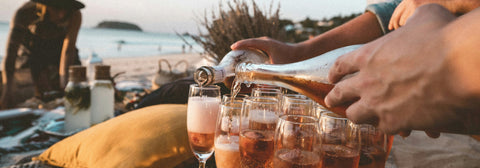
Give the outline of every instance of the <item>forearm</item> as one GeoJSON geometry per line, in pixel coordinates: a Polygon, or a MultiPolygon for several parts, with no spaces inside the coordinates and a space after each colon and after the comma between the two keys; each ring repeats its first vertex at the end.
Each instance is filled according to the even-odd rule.
{"type": "Polygon", "coordinates": [[[13,81],[15,69],[15,64],[18,51],[18,50],[20,46],[19,42],[14,39],[22,38],[24,36],[18,35],[22,33],[15,32],[15,29],[12,29],[12,31],[8,40],[7,39],[6,55],[4,58],[2,68],[3,70],[2,75],[4,91],[7,90],[11,90],[13,85],[13,81]]]}
{"type": "Polygon", "coordinates": [[[15,70],[15,56],[12,55],[17,53],[15,47],[8,47],[7,50],[7,54],[3,61],[3,73],[2,71],[3,84],[6,85],[4,84],[10,85],[12,82],[13,77],[15,70]]]}
{"type": "Polygon", "coordinates": [[[298,55],[304,55],[303,60],[313,57],[338,48],[350,45],[357,44],[361,44],[369,42],[383,35],[379,24],[374,14],[369,12],[367,12],[346,23],[322,34],[315,37],[315,38],[302,42],[298,44],[298,52],[303,53],[298,55]]]}
{"type": "Polygon", "coordinates": [[[442,30],[443,34],[445,34],[445,41],[449,43],[447,43],[449,50],[449,56],[451,61],[452,69],[455,75],[459,81],[457,82],[464,81],[461,83],[456,83],[462,85],[465,90],[469,93],[473,93],[480,96],[480,78],[478,78],[478,74],[480,74],[480,52],[478,49],[478,44],[480,44],[480,22],[478,22],[478,18],[480,18],[480,8],[479,8],[457,19],[451,23],[442,30]]]}
{"type": "Polygon", "coordinates": [[[465,133],[472,134],[476,134],[480,133],[480,106],[478,102],[480,102],[480,78],[477,77],[480,73],[480,52],[478,49],[478,44],[480,44],[480,22],[478,22],[478,18],[480,18],[480,7],[459,18],[445,27],[442,31],[444,35],[444,40],[447,44],[445,48],[447,48],[450,71],[452,72],[451,87],[457,97],[463,101],[460,108],[457,110],[464,120],[462,124],[467,128],[465,133]]]}
{"type": "MultiPolygon", "coordinates": [[[[68,81],[68,70],[70,65],[73,65],[73,61],[74,61],[73,57],[75,56],[76,52],[74,48],[70,46],[69,45],[68,43],[64,43],[64,44],[61,57],[61,63],[59,68],[60,82],[62,88],[64,88],[66,85],[68,81]]],[[[68,40],[64,41],[67,42],[67,41],[68,40]]]]}
{"type": "Polygon", "coordinates": [[[478,8],[480,5],[480,0],[455,0],[451,1],[445,1],[445,7],[455,14],[463,14],[473,10],[476,8],[478,8]]]}
{"type": "Polygon", "coordinates": [[[77,10],[72,16],[66,37],[64,40],[63,44],[59,70],[60,80],[60,85],[63,89],[67,84],[68,80],[68,72],[69,66],[74,64],[75,59],[77,56],[76,45],[76,41],[78,33],[80,28],[82,17],[81,13],[77,10]]]}

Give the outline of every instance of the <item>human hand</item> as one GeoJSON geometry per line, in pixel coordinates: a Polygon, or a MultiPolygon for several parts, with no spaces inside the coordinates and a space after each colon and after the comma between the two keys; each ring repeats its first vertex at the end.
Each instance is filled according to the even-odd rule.
{"type": "MultiPolygon", "coordinates": [[[[406,22],[418,7],[427,3],[433,3],[431,2],[436,0],[403,0],[395,9],[391,17],[388,27],[391,31],[405,25],[406,22]]],[[[443,1],[439,1],[438,3],[443,3],[443,1]]]]}
{"type": "Polygon", "coordinates": [[[461,131],[465,115],[460,113],[466,106],[459,96],[459,88],[455,87],[456,77],[453,73],[449,64],[448,49],[444,42],[440,33],[443,27],[456,18],[449,11],[438,5],[425,5],[416,10],[409,22],[404,27],[372,42],[355,51],[340,57],[330,71],[329,80],[336,84],[332,91],[326,96],[325,102],[330,108],[349,102],[353,102],[346,110],[347,117],[355,123],[366,123],[375,124],[386,133],[395,134],[400,132],[407,133],[411,130],[427,130],[427,135],[435,137],[439,135],[436,130],[450,129],[454,131],[461,131]],[[359,73],[355,76],[340,81],[345,75],[359,73]]]}
{"type": "Polygon", "coordinates": [[[476,0],[452,0],[448,1],[442,0],[403,0],[396,8],[391,17],[388,28],[391,30],[396,29],[400,27],[405,25],[407,21],[417,8],[421,6],[426,4],[433,3],[440,5],[444,7],[454,14],[461,14],[466,13],[480,6],[480,1],[476,0]]]}
{"type": "Polygon", "coordinates": [[[274,64],[282,64],[287,63],[296,62],[295,58],[294,58],[296,51],[296,45],[290,45],[268,37],[261,37],[259,38],[252,38],[238,41],[235,43],[231,45],[231,49],[234,50],[250,48],[253,48],[261,50],[265,52],[269,55],[270,59],[270,62],[274,64]]]}

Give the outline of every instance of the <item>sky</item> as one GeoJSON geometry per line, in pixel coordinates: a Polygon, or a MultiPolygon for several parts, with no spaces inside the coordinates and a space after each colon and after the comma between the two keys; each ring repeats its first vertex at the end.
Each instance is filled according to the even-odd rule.
{"type": "MultiPolygon", "coordinates": [[[[82,27],[93,27],[102,21],[106,20],[113,21],[123,21],[133,23],[139,26],[146,31],[151,32],[173,33],[177,32],[181,33],[188,32],[195,35],[199,30],[200,24],[199,19],[204,17],[205,13],[217,12],[220,0],[79,0],[85,4],[86,8],[82,9],[82,14],[83,18],[82,27]]],[[[348,15],[355,13],[363,12],[367,3],[366,0],[257,0],[256,3],[263,9],[268,10],[272,2],[275,10],[280,3],[280,18],[296,21],[304,20],[307,16],[313,19],[319,19],[326,18],[337,15],[348,15]]],[[[0,0],[0,21],[9,22],[17,8],[29,0],[0,0]]],[[[226,0],[221,0],[225,4],[226,0]]]]}

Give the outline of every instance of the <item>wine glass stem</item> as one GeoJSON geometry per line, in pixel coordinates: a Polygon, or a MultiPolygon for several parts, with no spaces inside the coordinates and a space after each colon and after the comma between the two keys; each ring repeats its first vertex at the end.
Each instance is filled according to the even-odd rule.
{"type": "Polygon", "coordinates": [[[207,161],[199,161],[199,168],[205,168],[206,162],[207,161]]]}

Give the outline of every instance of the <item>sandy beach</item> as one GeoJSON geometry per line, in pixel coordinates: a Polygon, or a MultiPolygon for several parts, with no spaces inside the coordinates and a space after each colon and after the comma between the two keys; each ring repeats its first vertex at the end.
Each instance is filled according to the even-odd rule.
{"type": "MultiPolygon", "coordinates": [[[[113,76],[120,73],[115,79],[116,82],[120,82],[131,81],[149,84],[159,70],[169,73],[170,71],[166,62],[170,64],[173,73],[183,73],[187,71],[192,72],[195,68],[200,66],[206,64],[202,57],[200,53],[180,53],[176,54],[169,54],[153,56],[135,57],[104,58],[103,59],[103,64],[111,66],[111,75],[113,76]],[[164,60],[164,61],[159,66],[160,60],[164,60]]],[[[85,58],[82,63],[83,65],[87,66],[85,58]]]]}
{"type": "MultiPolygon", "coordinates": [[[[154,74],[159,70],[159,61],[163,59],[168,61],[171,65],[173,71],[185,71],[185,64],[180,64],[176,67],[172,67],[181,61],[187,61],[189,68],[194,68],[198,65],[202,63],[202,56],[198,53],[187,53],[183,54],[171,54],[154,56],[136,57],[107,58],[103,58],[103,64],[111,65],[111,74],[113,75],[118,73],[125,72],[123,75],[119,76],[118,80],[143,80],[148,79],[149,81],[154,74]]],[[[162,70],[168,70],[165,63],[162,63],[162,70]]]]}

